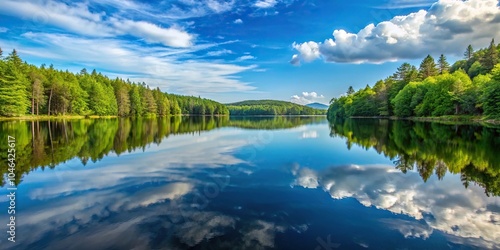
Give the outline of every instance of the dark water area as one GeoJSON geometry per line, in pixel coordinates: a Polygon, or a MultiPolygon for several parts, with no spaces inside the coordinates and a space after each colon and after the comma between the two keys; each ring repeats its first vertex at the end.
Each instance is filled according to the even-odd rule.
{"type": "Polygon", "coordinates": [[[366,119],[329,122],[323,117],[260,117],[256,118],[200,117],[94,119],[46,121],[0,121],[0,169],[4,175],[0,200],[0,218],[4,236],[0,238],[0,249],[324,249],[500,249],[500,128],[494,127],[366,119]],[[16,186],[16,243],[8,242],[9,198],[11,183],[16,186]],[[15,137],[15,178],[9,181],[8,136],[15,137]]]}

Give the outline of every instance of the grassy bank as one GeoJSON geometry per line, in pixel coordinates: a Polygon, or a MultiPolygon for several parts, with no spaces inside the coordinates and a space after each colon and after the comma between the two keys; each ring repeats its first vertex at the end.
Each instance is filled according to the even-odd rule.
{"type": "MultiPolygon", "coordinates": [[[[79,115],[50,115],[52,116],[44,115],[23,115],[25,116],[4,117],[0,117],[0,121],[16,120],[27,121],[53,120],[60,120],[67,119],[65,120],[74,119],[103,119],[116,118],[120,116],[105,116],[91,115],[87,116],[79,115]]],[[[227,115],[208,115],[186,114],[180,114],[178,115],[167,115],[170,116],[206,116],[220,117],[229,116],[227,115]]],[[[145,118],[158,117],[158,116],[151,115],[147,115],[141,117],[145,118]]]]}
{"type": "Polygon", "coordinates": [[[27,121],[48,120],[77,119],[81,119],[88,118],[92,119],[103,118],[115,118],[118,116],[102,116],[92,115],[88,116],[76,115],[50,115],[52,116],[46,115],[23,115],[25,116],[5,117],[0,117],[0,121],[16,120],[27,121]]]}

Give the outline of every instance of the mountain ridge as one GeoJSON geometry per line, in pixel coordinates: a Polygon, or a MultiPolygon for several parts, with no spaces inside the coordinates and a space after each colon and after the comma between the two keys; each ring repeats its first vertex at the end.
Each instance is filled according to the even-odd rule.
{"type": "Polygon", "coordinates": [[[322,103],[314,102],[315,103],[310,103],[305,105],[305,106],[317,109],[324,110],[326,110],[330,107],[327,105],[322,103]]]}

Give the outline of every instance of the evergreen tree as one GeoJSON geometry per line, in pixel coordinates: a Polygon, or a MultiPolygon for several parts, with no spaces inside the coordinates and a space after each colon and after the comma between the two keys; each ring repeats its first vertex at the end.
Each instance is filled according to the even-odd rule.
{"type": "Polygon", "coordinates": [[[347,95],[350,95],[355,93],[355,91],[352,86],[349,86],[347,93],[347,95]]]}
{"type": "Polygon", "coordinates": [[[493,38],[483,58],[483,60],[482,64],[487,71],[491,71],[493,68],[498,62],[498,52],[493,38]]]}
{"type": "Polygon", "coordinates": [[[442,54],[441,54],[438,61],[439,71],[440,74],[443,74],[449,72],[450,65],[449,64],[447,61],[446,57],[442,54]]]}
{"type": "Polygon", "coordinates": [[[417,79],[418,77],[418,72],[415,66],[412,65],[408,63],[404,63],[399,67],[398,67],[396,72],[393,74],[392,78],[397,81],[402,81],[406,84],[417,79]]]}
{"type": "Polygon", "coordinates": [[[470,60],[473,56],[474,52],[472,45],[468,45],[468,47],[467,47],[465,52],[464,53],[465,58],[466,60],[470,60]]]}
{"type": "MultiPolygon", "coordinates": [[[[157,112],[157,105],[151,90],[149,88],[143,87],[141,89],[141,97],[143,109],[143,115],[147,115],[156,114],[157,112]]],[[[144,86],[145,86],[144,82],[143,85],[144,86]]]]}
{"type": "Polygon", "coordinates": [[[142,115],[143,111],[143,107],[140,93],[137,85],[133,85],[130,91],[129,92],[130,97],[131,115],[135,116],[139,116],[142,115]]]}
{"type": "Polygon", "coordinates": [[[26,114],[27,110],[29,106],[28,98],[28,94],[26,89],[25,80],[24,76],[18,70],[11,56],[11,60],[5,61],[0,61],[0,116],[17,116],[26,114]]]}
{"type": "Polygon", "coordinates": [[[438,74],[438,70],[435,63],[434,59],[432,56],[428,55],[422,62],[420,65],[419,71],[419,75],[421,79],[424,79],[430,76],[434,76],[438,74]]]}

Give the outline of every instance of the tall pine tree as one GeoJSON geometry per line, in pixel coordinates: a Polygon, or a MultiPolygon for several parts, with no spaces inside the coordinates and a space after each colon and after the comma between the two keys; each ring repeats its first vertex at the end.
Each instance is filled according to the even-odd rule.
{"type": "Polygon", "coordinates": [[[467,47],[465,52],[464,53],[465,59],[468,60],[472,58],[474,53],[474,51],[472,45],[468,45],[468,47],[467,47]]]}
{"type": "Polygon", "coordinates": [[[27,88],[26,89],[27,82],[26,78],[20,70],[22,62],[18,56],[15,50],[4,60],[0,60],[0,116],[17,116],[26,114],[27,110],[29,106],[27,88]]]}
{"type": "Polygon", "coordinates": [[[450,65],[449,64],[447,61],[446,57],[442,54],[441,54],[439,59],[438,61],[439,73],[442,74],[449,72],[450,65]]]}
{"type": "Polygon", "coordinates": [[[428,55],[422,62],[420,65],[419,71],[419,75],[421,79],[424,79],[428,77],[437,75],[438,74],[438,70],[436,66],[434,58],[432,56],[428,55]]]}
{"type": "Polygon", "coordinates": [[[483,58],[483,60],[482,64],[487,71],[488,71],[492,70],[499,60],[498,59],[498,52],[495,43],[494,39],[493,38],[483,58]]]}

